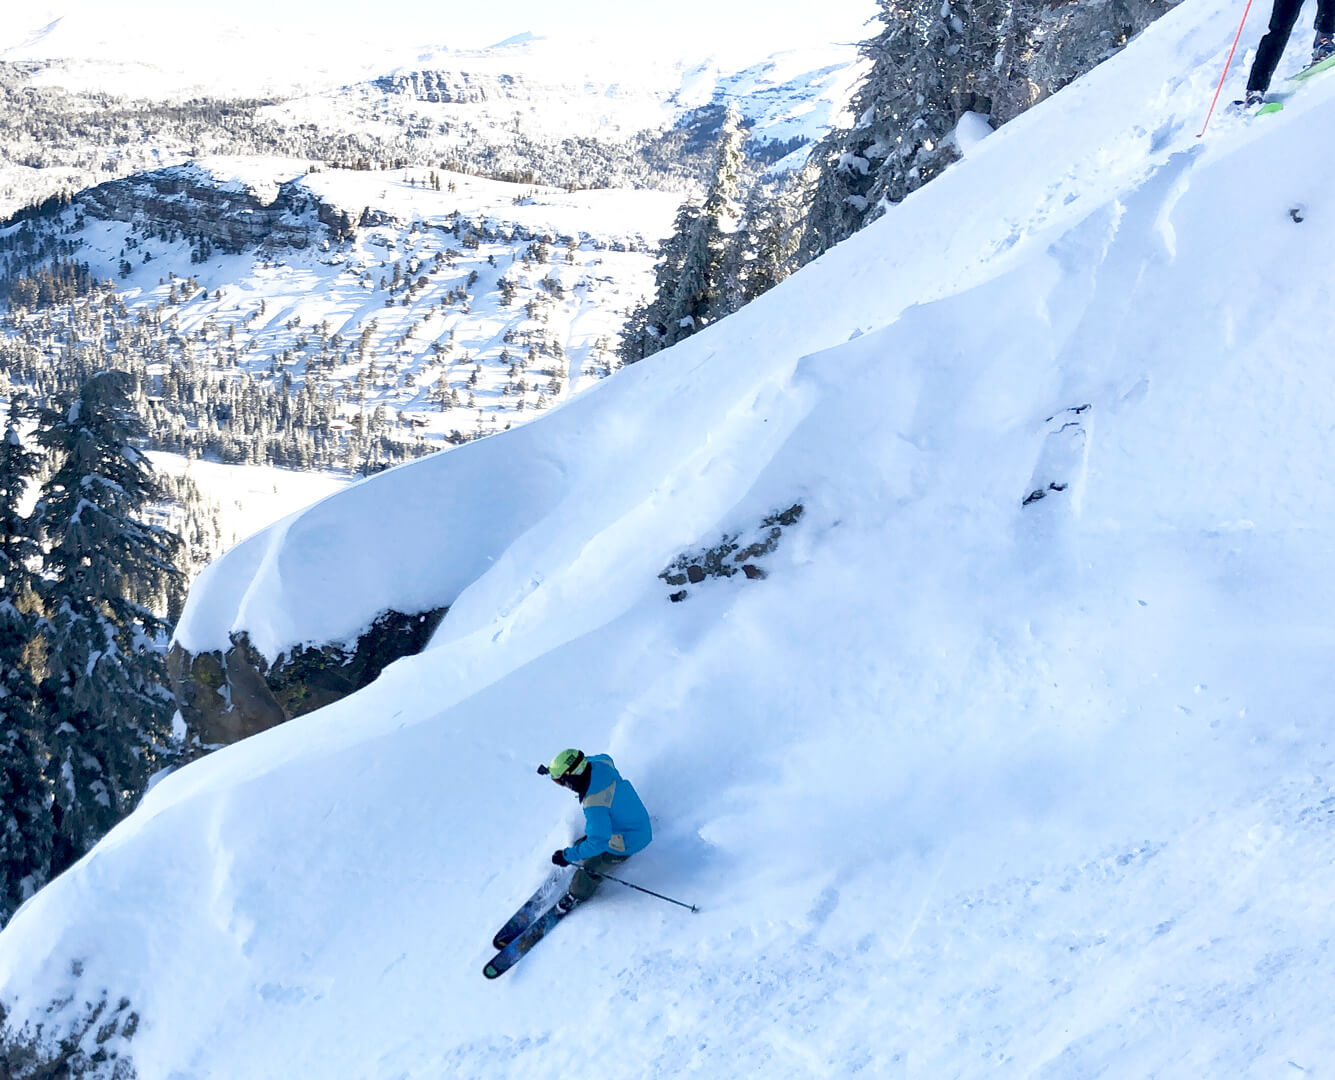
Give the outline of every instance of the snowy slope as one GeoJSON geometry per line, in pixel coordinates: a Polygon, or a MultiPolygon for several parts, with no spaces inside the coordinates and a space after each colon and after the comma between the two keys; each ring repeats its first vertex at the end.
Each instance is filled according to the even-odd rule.
{"type": "Polygon", "coordinates": [[[101,995],[138,1013],[132,1038],[106,1036],[147,1077],[560,1077],[598,1067],[613,1076],[1288,1076],[1329,1066],[1335,793],[1331,786],[1333,430],[1328,335],[1335,151],[1310,135],[1335,122],[1335,77],[1313,83],[1271,119],[1220,118],[1207,141],[1195,137],[1237,15],[1223,0],[1191,0],[1100,69],[974,147],[968,159],[757,303],[521,429],[392,471],[341,492],[242,545],[200,579],[177,635],[201,648],[243,625],[268,652],[313,635],[332,637],[404,597],[454,604],[430,646],[351,698],[197,762],[153,789],[138,812],[0,933],[0,998],[11,1018],[58,1032],[101,995]],[[697,916],[610,885],[498,984],[481,981],[488,939],[575,827],[572,803],[532,769],[565,744],[612,752],[655,815],[656,842],[626,866],[626,878],[703,905],[697,916]],[[807,512],[763,562],[766,580],[707,580],[674,605],[657,573],[678,553],[711,544],[799,500],[807,512]]]}
{"type": "MultiPolygon", "coordinates": [[[[283,159],[214,157],[181,167],[175,174],[205,188],[253,193],[262,205],[272,204],[281,184],[296,180],[323,203],[359,222],[365,212],[375,217],[345,243],[322,242],[304,249],[250,247],[234,255],[214,249],[201,261],[195,242],[176,233],[164,237],[160,223],[79,217],[80,256],[98,279],[114,280],[132,318],[161,312],[176,335],[215,357],[229,351],[228,368],[276,386],[323,382],[340,392],[340,416],[348,423],[382,408],[401,442],[423,439],[443,446],[451,432],[468,437],[504,429],[597,382],[613,363],[627,313],[653,288],[654,248],[669,231],[680,197],[657,191],[595,190],[573,192],[424,169],[306,172],[310,163],[283,159]],[[338,363],[327,370],[311,362],[331,334],[344,340],[338,363]],[[362,337],[378,375],[363,388],[359,378],[368,363],[354,346],[362,337]],[[180,303],[169,302],[187,277],[201,286],[180,303]],[[530,263],[525,254],[545,240],[550,261],[530,263]],[[513,361],[525,364],[523,394],[509,370],[513,361]],[[442,410],[439,397],[452,387],[461,404],[442,410]],[[390,289],[396,275],[421,287],[390,289]],[[473,231],[487,236],[473,247],[463,239],[473,231]],[[432,175],[440,179],[440,191],[427,184],[432,175]],[[540,346],[530,365],[528,345],[540,346]],[[502,281],[513,291],[507,304],[502,281]]],[[[150,374],[163,375],[169,363],[152,364],[150,374]]]]}

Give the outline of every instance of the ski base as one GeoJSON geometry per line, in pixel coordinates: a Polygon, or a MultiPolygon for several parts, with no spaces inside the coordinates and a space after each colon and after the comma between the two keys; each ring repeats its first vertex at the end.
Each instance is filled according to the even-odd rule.
{"type": "Polygon", "coordinates": [[[563,889],[563,881],[567,872],[563,869],[557,869],[552,871],[535,892],[493,937],[493,947],[502,950],[521,935],[541,912],[550,906],[554,899],[563,889]]]}
{"type": "Polygon", "coordinates": [[[483,973],[487,979],[495,979],[510,969],[568,914],[554,905],[535,919],[518,937],[503,948],[484,966],[483,973]]]}

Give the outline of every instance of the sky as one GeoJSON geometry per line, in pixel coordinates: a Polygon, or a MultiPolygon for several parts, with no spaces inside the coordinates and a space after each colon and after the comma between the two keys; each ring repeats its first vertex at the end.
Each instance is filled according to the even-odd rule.
{"type": "Polygon", "coordinates": [[[233,0],[224,8],[159,0],[129,0],[117,5],[98,0],[39,0],[14,18],[0,19],[0,61],[93,60],[97,65],[62,69],[63,84],[78,89],[96,88],[132,96],[191,95],[202,91],[262,96],[341,85],[406,67],[435,62],[443,52],[481,49],[527,34],[571,43],[572,64],[594,57],[603,69],[610,54],[671,63],[712,61],[741,68],[779,52],[861,41],[875,31],[867,25],[877,9],[876,0],[828,0],[817,7],[804,0],[678,0],[671,4],[629,4],[600,0],[573,0],[559,5],[533,0],[488,4],[411,0],[372,6],[361,0],[301,0],[276,6],[269,0],[233,0]]]}
{"type": "MultiPolygon", "coordinates": [[[[397,18],[428,31],[431,39],[445,40],[455,35],[476,45],[490,44],[522,31],[546,33],[562,30],[665,34],[676,37],[762,36],[793,45],[807,44],[816,9],[822,22],[832,28],[832,40],[857,40],[861,25],[876,11],[874,0],[830,0],[816,8],[807,0],[676,0],[672,3],[628,4],[620,0],[574,0],[556,6],[545,0],[511,0],[503,5],[445,4],[415,0],[397,6],[397,18]]],[[[334,0],[320,9],[336,17],[359,19],[364,6],[356,0],[334,0]]]]}
{"type": "MultiPolygon", "coordinates": [[[[442,3],[437,0],[406,0],[389,5],[368,5],[361,0],[302,0],[277,7],[267,0],[235,0],[227,9],[233,19],[260,33],[299,23],[338,36],[352,33],[369,42],[391,37],[453,48],[482,48],[528,30],[535,33],[645,35],[647,42],[698,38],[708,52],[719,42],[744,35],[773,49],[822,43],[812,40],[812,25],[818,20],[830,41],[855,41],[864,36],[864,23],[876,13],[876,0],[826,0],[816,8],[807,0],[679,0],[669,4],[628,4],[611,0],[572,0],[555,6],[547,0],[507,0],[505,4],[442,3]]],[[[117,25],[150,24],[158,31],[196,15],[217,20],[218,10],[192,11],[191,6],[152,0],[133,0],[113,7],[85,0],[46,1],[26,9],[26,16],[0,29],[0,50],[15,45],[55,18],[113,20],[117,25]]]]}

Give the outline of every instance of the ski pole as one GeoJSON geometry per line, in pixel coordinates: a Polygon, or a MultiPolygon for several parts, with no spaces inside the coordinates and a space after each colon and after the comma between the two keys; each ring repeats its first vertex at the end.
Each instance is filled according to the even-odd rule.
{"type": "Polygon", "coordinates": [[[1199,132],[1197,138],[1203,137],[1208,126],[1222,89],[1250,10],[1253,0],[1247,0],[1239,26],[1233,43],[1228,55],[1225,66],[1200,133],[1199,132]]]}
{"type": "Polygon", "coordinates": [[[610,880],[676,905],[684,907],[694,913],[698,913],[698,907],[666,896],[605,873],[601,873],[584,868],[586,873],[595,878],[610,880]]]}

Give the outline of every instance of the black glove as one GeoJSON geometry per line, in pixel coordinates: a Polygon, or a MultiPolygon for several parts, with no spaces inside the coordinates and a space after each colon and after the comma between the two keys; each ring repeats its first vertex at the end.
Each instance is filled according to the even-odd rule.
{"type": "Polygon", "coordinates": [[[565,856],[563,850],[556,850],[553,854],[551,858],[552,863],[559,867],[565,867],[571,865],[569,861],[565,856]]]}

